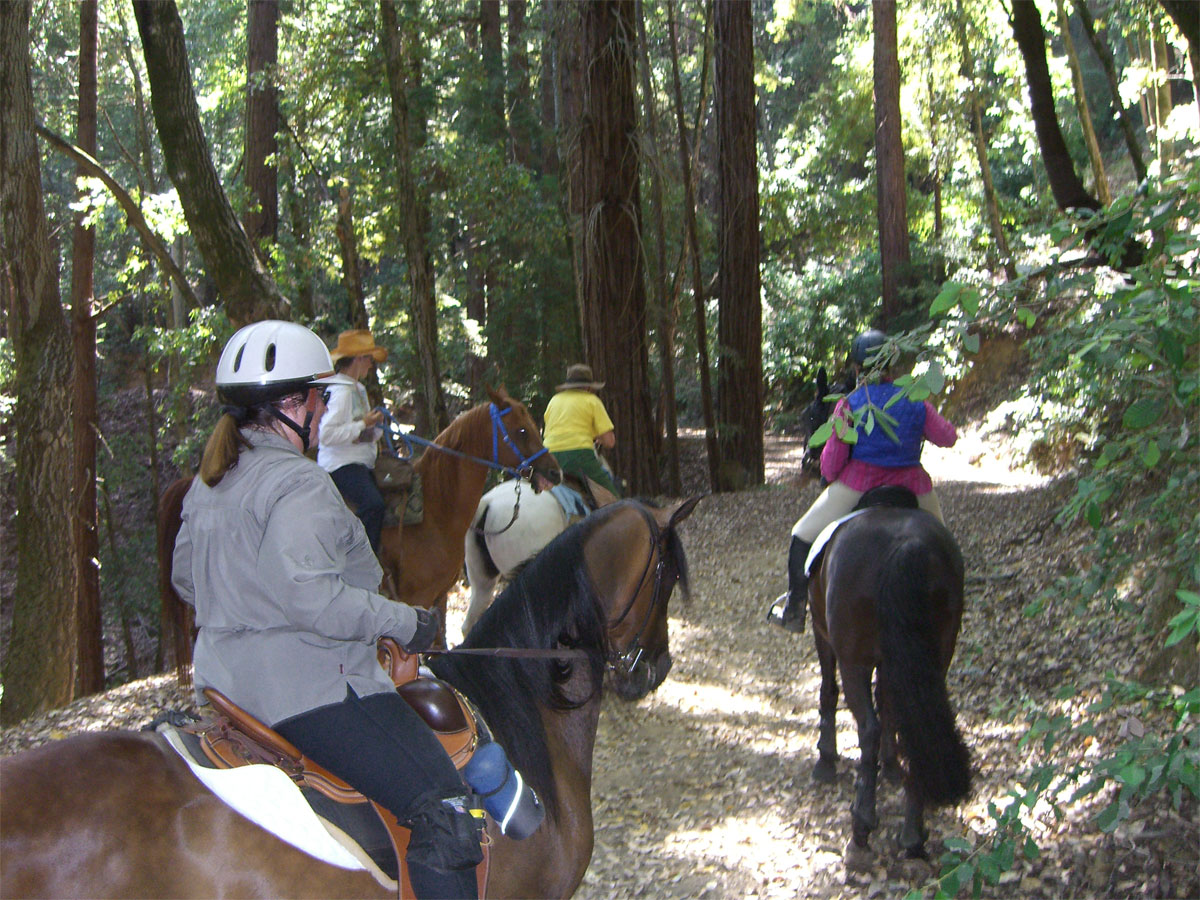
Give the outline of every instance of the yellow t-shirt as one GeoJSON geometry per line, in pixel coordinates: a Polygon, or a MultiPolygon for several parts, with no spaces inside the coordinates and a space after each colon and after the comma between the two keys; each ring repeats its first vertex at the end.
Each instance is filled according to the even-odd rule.
{"type": "Polygon", "coordinates": [[[547,406],[544,417],[545,425],[543,442],[550,452],[591,449],[596,438],[609,431],[614,430],[614,426],[601,401],[594,393],[584,390],[567,390],[556,393],[547,406]]]}

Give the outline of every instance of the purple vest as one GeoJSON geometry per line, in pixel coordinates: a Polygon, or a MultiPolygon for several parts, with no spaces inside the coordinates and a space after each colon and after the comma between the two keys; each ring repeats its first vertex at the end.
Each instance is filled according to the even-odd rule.
{"type": "MultiPolygon", "coordinates": [[[[926,412],[924,403],[901,398],[883,411],[895,421],[895,440],[889,436],[880,423],[878,413],[873,430],[869,435],[860,424],[857,434],[858,439],[851,449],[851,459],[887,468],[901,468],[919,465],[922,451],[926,412]]],[[[902,390],[891,383],[862,385],[848,396],[847,401],[852,411],[856,413],[868,404],[868,392],[871,405],[882,410],[890,399],[902,390]]]]}

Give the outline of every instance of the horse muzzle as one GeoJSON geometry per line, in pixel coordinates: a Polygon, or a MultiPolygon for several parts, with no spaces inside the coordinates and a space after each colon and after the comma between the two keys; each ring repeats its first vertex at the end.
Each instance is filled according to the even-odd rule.
{"type": "Polygon", "coordinates": [[[672,660],[669,652],[665,652],[653,658],[643,655],[629,669],[613,669],[612,686],[617,695],[623,700],[628,701],[640,700],[659,687],[666,678],[672,667],[672,660]]]}

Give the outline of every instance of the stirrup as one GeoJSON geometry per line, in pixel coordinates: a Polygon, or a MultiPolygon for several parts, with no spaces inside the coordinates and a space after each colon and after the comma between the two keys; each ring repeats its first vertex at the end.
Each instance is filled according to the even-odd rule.
{"type": "Polygon", "coordinates": [[[790,594],[786,592],[778,597],[769,607],[766,618],[767,622],[790,632],[798,634],[803,632],[805,623],[802,615],[794,614],[789,617],[784,615],[788,607],[790,594]]]}

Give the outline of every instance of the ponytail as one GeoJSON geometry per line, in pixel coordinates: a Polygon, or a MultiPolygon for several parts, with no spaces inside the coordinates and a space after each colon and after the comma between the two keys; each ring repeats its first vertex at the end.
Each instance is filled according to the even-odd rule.
{"type": "Polygon", "coordinates": [[[225,412],[219,420],[206,444],[200,466],[199,474],[204,483],[210,487],[216,486],[230,469],[236,466],[242,448],[250,448],[250,443],[240,434],[238,419],[232,412],[225,412]]]}

